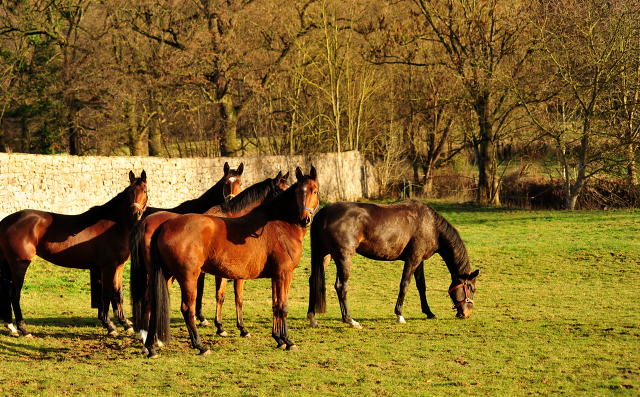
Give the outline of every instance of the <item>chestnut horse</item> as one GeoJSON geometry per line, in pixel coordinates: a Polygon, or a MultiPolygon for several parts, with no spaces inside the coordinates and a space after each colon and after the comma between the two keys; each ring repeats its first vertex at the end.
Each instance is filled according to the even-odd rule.
{"type": "Polygon", "coordinates": [[[192,347],[198,349],[201,354],[210,354],[210,350],[201,342],[195,323],[195,304],[197,275],[202,271],[227,279],[241,279],[272,278],[273,323],[272,334],[279,347],[298,349],[289,338],[286,320],[288,308],[288,295],[294,269],[298,265],[302,252],[302,242],[313,215],[319,204],[316,169],[311,166],[310,175],[304,176],[300,168],[296,169],[296,183],[274,199],[258,207],[246,215],[238,218],[221,218],[209,215],[188,214],[169,220],[161,225],[153,235],[151,246],[151,260],[152,268],[150,279],[152,310],[149,332],[145,345],[149,351],[149,358],[157,357],[154,347],[154,335],[162,342],[168,342],[170,335],[169,295],[167,285],[167,275],[173,275],[180,285],[182,299],[181,310],[188,329],[192,347]]]}
{"type": "Polygon", "coordinates": [[[438,253],[445,262],[451,275],[449,293],[459,318],[466,318],[471,315],[478,271],[471,272],[466,248],[456,229],[429,205],[419,201],[410,200],[392,204],[377,204],[342,202],[331,204],[318,211],[311,229],[311,258],[310,295],[308,313],[311,327],[318,327],[314,312],[324,313],[326,308],[325,271],[332,257],[337,267],[335,287],[339,300],[343,321],[355,328],[362,327],[351,318],[347,304],[348,281],[353,256],[357,253],[370,259],[389,261],[399,260],[405,261],[395,311],[398,323],[405,323],[402,312],[404,298],[410,284],[410,277],[414,276],[420,297],[422,311],[430,318],[435,318],[427,303],[423,261],[438,253]]]}
{"type": "Polygon", "coordinates": [[[140,219],[147,206],[147,183],[146,174],[143,170],[140,178],[135,178],[133,172],[129,173],[129,186],[123,191],[104,205],[93,207],[86,212],[78,215],[65,215],[35,210],[23,210],[12,214],[0,221],[0,272],[1,284],[0,303],[3,318],[12,335],[32,337],[25,325],[19,300],[27,269],[35,255],[59,266],[81,269],[94,269],[100,272],[102,288],[101,301],[98,316],[110,335],[117,335],[116,328],[109,318],[109,304],[114,298],[114,315],[126,329],[132,329],[123,313],[122,302],[116,302],[116,297],[122,297],[122,276],[124,264],[129,256],[128,235],[135,222],[140,219]],[[11,306],[16,315],[17,331],[12,323],[11,306]]]}
{"type": "MultiPolygon", "coordinates": [[[[131,251],[131,267],[138,269],[148,269],[150,259],[148,247],[153,233],[160,224],[175,214],[198,213],[203,213],[212,207],[223,203],[240,193],[242,184],[243,163],[240,164],[236,170],[231,169],[226,161],[223,167],[223,177],[208,190],[198,198],[186,201],[171,209],[165,209],[150,207],[145,211],[143,219],[134,226],[129,235],[129,244],[131,251]],[[139,260],[143,263],[145,267],[140,267],[139,260]]],[[[133,320],[137,331],[141,331],[141,339],[145,340],[145,331],[148,327],[148,317],[145,321],[140,311],[144,307],[137,304],[144,302],[142,296],[134,296],[138,291],[132,291],[133,320]]],[[[202,325],[209,325],[202,312],[201,306],[202,294],[202,288],[204,284],[204,272],[198,280],[199,290],[197,305],[197,313],[202,325]]],[[[140,274],[141,280],[130,280],[137,285],[146,286],[148,277],[144,273],[140,274]]]]}
{"type": "MultiPolygon", "coordinates": [[[[166,211],[161,211],[153,214],[140,223],[146,222],[144,233],[131,233],[130,243],[132,252],[131,261],[131,276],[130,281],[133,312],[132,317],[144,346],[146,339],[151,308],[149,299],[148,276],[150,269],[150,248],[146,238],[151,233],[164,221],[180,216],[180,214],[166,211]]],[[[253,185],[228,201],[207,210],[205,214],[223,217],[238,217],[244,215],[262,203],[270,200],[289,187],[287,180],[289,174],[282,175],[280,171],[275,178],[268,178],[264,181],[253,185]]],[[[220,320],[220,313],[224,299],[226,280],[216,277],[216,295],[217,303],[216,324],[219,334],[226,336],[220,320]]],[[[235,280],[235,288],[238,325],[243,337],[249,335],[242,320],[242,298],[243,280],[235,280]]],[[[201,308],[202,286],[199,281],[198,286],[198,297],[196,301],[196,312],[201,308]],[[199,297],[200,308],[197,306],[199,297]]],[[[172,276],[168,281],[170,286],[173,281],[172,276]]]]}

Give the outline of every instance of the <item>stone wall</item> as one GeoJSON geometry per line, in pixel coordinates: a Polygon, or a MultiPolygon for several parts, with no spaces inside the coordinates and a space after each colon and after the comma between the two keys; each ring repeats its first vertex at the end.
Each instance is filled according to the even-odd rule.
{"type": "Polygon", "coordinates": [[[375,171],[359,152],[351,151],[338,154],[334,153],[305,156],[259,156],[228,158],[196,158],[170,159],[150,157],[81,157],[62,155],[0,154],[0,219],[14,212],[28,208],[66,214],[79,214],[93,206],[105,203],[128,186],[129,181],[128,174],[131,169],[137,177],[145,169],[148,179],[149,206],[167,208],[173,207],[184,201],[198,197],[222,177],[224,163],[228,162],[233,169],[244,162],[243,185],[247,187],[268,177],[274,177],[279,171],[290,172],[289,183],[294,184],[296,166],[300,166],[306,175],[312,165],[316,167],[320,188],[321,200],[332,202],[342,200],[355,201],[364,197],[374,197],[378,192],[375,171]]]}

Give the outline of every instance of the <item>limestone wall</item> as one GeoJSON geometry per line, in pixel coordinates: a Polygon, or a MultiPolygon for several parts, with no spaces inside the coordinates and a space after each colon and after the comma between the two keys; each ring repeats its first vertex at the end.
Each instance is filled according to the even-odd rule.
{"type": "Polygon", "coordinates": [[[149,157],[81,157],[62,155],[0,154],[0,219],[14,212],[28,208],[66,214],[79,214],[96,205],[101,205],[126,188],[129,182],[128,174],[131,169],[138,177],[144,168],[148,177],[149,206],[167,208],[175,206],[184,201],[198,197],[223,176],[223,163],[228,162],[233,169],[244,162],[243,185],[247,187],[268,177],[274,177],[279,171],[290,172],[289,183],[295,183],[295,168],[299,165],[306,175],[313,164],[318,172],[321,200],[332,202],[342,200],[354,201],[364,197],[376,196],[378,191],[374,170],[358,151],[305,156],[258,156],[231,158],[199,158],[169,159],[149,157]]]}

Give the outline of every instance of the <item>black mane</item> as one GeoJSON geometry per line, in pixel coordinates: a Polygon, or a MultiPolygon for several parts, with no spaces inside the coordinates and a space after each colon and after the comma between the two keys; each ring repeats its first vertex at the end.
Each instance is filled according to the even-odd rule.
{"type": "Polygon", "coordinates": [[[226,213],[233,213],[238,212],[253,204],[258,201],[262,202],[272,189],[274,183],[272,178],[268,178],[261,182],[257,183],[242,191],[232,199],[220,205],[221,210],[226,213]]]}

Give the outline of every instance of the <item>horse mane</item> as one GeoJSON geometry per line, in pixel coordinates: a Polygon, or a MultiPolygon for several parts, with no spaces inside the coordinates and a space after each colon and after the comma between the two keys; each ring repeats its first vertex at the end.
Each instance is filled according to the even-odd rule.
{"type": "Polygon", "coordinates": [[[204,193],[200,197],[185,201],[175,207],[165,210],[182,214],[190,212],[195,213],[202,213],[204,212],[213,205],[217,205],[221,200],[216,200],[216,196],[222,198],[223,194],[223,189],[226,175],[222,175],[224,176],[204,193]]]}
{"type": "Polygon", "coordinates": [[[91,207],[90,209],[80,215],[88,219],[93,220],[97,220],[104,219],[115,220],[110,217],[117,211],[118,211],[123,201],[128,200],[126,195],[131,185],[130,185],[110,200],[104,204],[91,207]]]}
{"type": "Polygon", "coordinates": [[[427,205],[429,209],[432,213],[436,223],[436,227],[439,234],[438,238],[440,245],[438,252],[445,261],[450,271],[451,275],[469,274],[471,269],[468,253],[463,241],[455,227],[436,211],[432,207],[427,205]],[[443,248],[448,248],[447,252],[442,251],[443,248]]]}
{"type": "Polygon", "coordinates": [[[270,178],[268,178],[261,182],[257,183],[242,191],[234,198],[220,205],[220,210],[225,213],[236,213],[257,202],[262,202],[270,192],[274,181],[270,178]]]}

